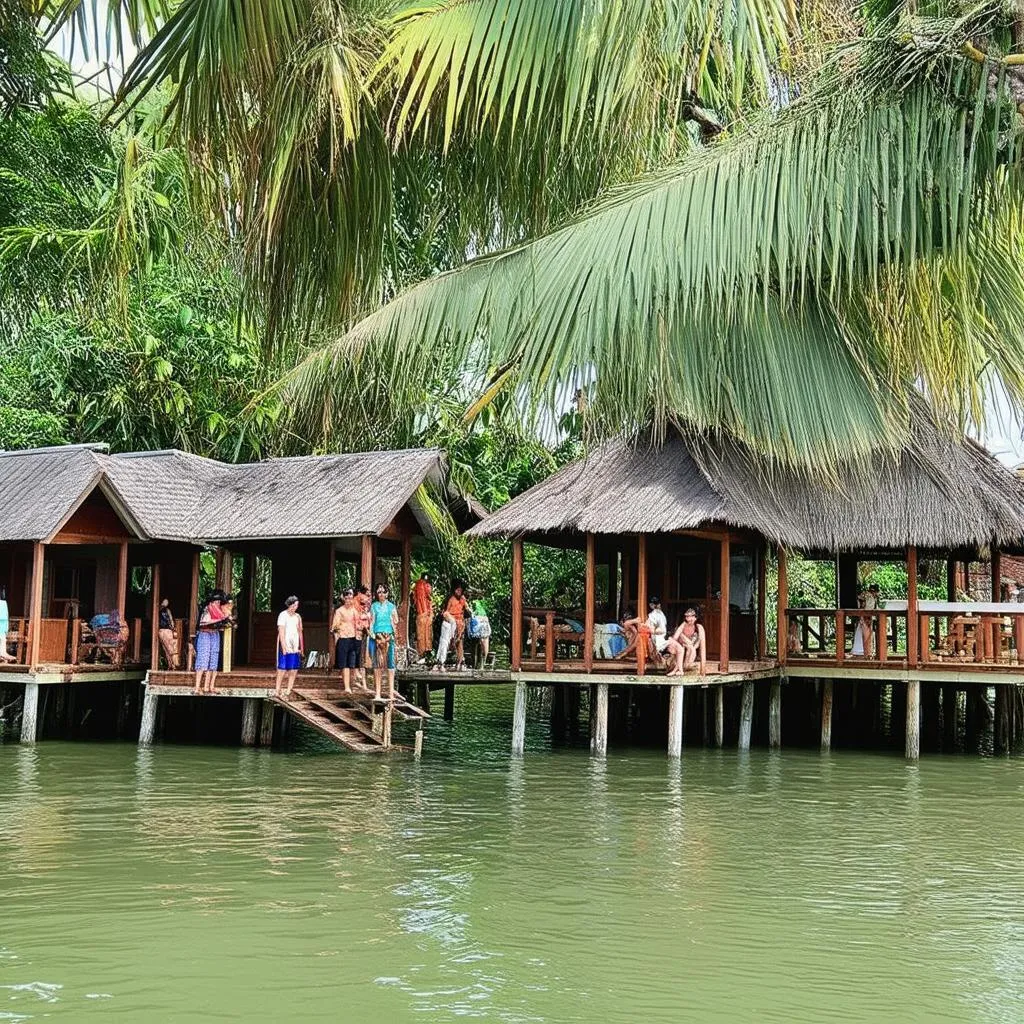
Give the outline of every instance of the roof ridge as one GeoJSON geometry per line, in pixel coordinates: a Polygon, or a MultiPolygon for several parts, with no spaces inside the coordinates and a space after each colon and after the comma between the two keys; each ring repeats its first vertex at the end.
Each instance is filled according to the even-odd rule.
{"type": "Polygon", "coordinates": [[[102,454],[109,454],[109,445],[101,442],[80,443],[39,447],[35,448],[6,450],[0,448],[0,457],[12,457],[16,456],[45,454],[70,451],[87,451],[102,454]]]}

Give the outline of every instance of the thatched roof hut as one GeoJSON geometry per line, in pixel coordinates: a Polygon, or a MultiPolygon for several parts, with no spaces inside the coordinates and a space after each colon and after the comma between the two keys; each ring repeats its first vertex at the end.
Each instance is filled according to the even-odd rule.
{"type": "Polygon", "coordinates": [[[713,526],[753,531],[770,541],[805,551],[834,552],[897,549],[908,547],[983,550],[993,543],[1005,548],[1024,545],[1024,482],[976,443],[942,432],[919,416],[910,443],[898,457],[878,455],[855,461],[839,481],[827,481],[769,462],[737,440],[673,432],[663,445],[612,443],[600,447],[509,502],[468,532],[477,537],[531,537],[540,541],[556,534],[655,534],[713,526]]]}

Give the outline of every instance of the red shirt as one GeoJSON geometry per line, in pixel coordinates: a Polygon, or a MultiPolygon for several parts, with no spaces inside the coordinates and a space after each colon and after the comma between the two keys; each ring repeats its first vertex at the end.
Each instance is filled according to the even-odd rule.
{"type": "Polygon", "coordinates": [[[432,586],[428,581],[421,579],[413,585],[413,598],[417,614],[426,614],[431,612],[432,608],[431,598],[432,596],[432,586]]]}

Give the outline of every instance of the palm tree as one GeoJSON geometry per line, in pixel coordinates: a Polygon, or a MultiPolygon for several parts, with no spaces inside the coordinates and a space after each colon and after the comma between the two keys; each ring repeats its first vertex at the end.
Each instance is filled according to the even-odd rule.
{"type": "MultiPolygon", "coordinates": [[[[910,397],[922,388],[939,411],[961,422],[980,415],[986,389],[997,379],[1018,407],[1024,398],[1024,298],[1019,141],[1024,90],[1021,19],[1000,5],[870,3],[862,16],[777,0],[565,0],[469,0],[415,4],[396,14],[381,0],[184,0],[169,17],[153,2],[136,4],[130,25],[158,25],[125,75],[119,100],[123,110],[157,84],[172,79],[171,115],[215,192],[230,191],[245,244],[247,279],[278,341],[303,331],[317,341],[340,329],[286,381],[296,410],[319,428],[370,381],[391,408],[421,403],[440,375],[487,399],[504,390],[529,405],[557,406],[577,387],[589,392],[588,417],[602,431],[676,420],[735,434],[782,459],[820,464],[902,441],[910,397]],[[408,241],[425,226],[434,246],[428,259],[408,259],[408,241]],[[445,271],[403,289],[426,264],[445,271]]],[[[58,19],[84,7],[66,0],[49,13],[58,19]]]]}

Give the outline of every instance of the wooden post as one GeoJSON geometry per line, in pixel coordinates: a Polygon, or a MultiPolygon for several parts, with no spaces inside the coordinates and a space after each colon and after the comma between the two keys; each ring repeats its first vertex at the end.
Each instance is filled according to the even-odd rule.
{"type": "Polygon", "coordinates": [[[39,657],[41,630],[45,548],[42,543],[36,542],[33,546],[33,563],[30,590],[29,616],[28,629],[29,643],[28,662],[31,670],[36,670],[39,663],[39,657]]]}
{"type": "Polygon", "coordinates": [[[410,633],[409,628],[412,561],[412,539],[410,535],[403,533],[401,552],[401,571],[399,621],[398,633],[400,643],[405,646],[410,646],[410,633]]]}
{"type": "Polygon", "coordinates": [[[996,754],[1003,754],[1008,753],[1010,748],[1010,705],[1011,687],[1005,684],[999,685],[994,686],[994,712],[993,749],[996,754]]]}
{"type": "Polygon", "coordinates": [[[35,682],[30,682],[25,685],[20,739],[23,744],[35,744],[37,737],[37,727],[39,696],[39,684],[35,682]]]}
{"type": "Polygon", "coordinates": [[[161,646],[159,640],[160,599],[161,579],[161,567],[158,560],[152,567],[151,623],[151,648],[150,669],[156,672],[159,668],[159,657],[161,646]]]}
{"type": "MultiPolygon", "coordinates": [[[[641,533],[638,537],[637,577],[637,617],[641,623],[646,621],[648,606],[647,578],[648,574],[647,557],[647,540],[646,535],[641,533]]],[[[646,641],[638,642],[636,647],[637,675],[644,675],[646,663],[646,641]]],[[[604,692],[607,696],[607,686],[604,692]]]]}
{"type": "Polygon", "coordinates": [[[260,707],[260,698],[243,698],[241,737],[241,745],[246,746],[255,746],[257,737],[260,707]]]}
{"type": "Polygon", "coordinates": [[[769,749],[777,749],[781,748],[781,682],[778,678],[770,683],[769,704],[769,749]]]}
{"type": "Polygon", "coordinates": [[[831,748],[833,697],[833,679],[822,680],[820,748],[822,752],[828,752],[831,748]]]}
{"type": "Polygon", "coordinates": [[[759,661],[764,661],[767,656],[766,621],[767,557],[767,545],[762,545],[758,549],[757,612],[757,641],[756,656],[759,661]]]}
{"type": "Polygon", "coordinates": [[[742,684],[741,708],[738,747],[742,752],[750,749],[754,703],[754,686],[752,681],[747,681],[742,684]]]}
{"type": "Polygon", "coordinates": [[[724,685],[719,685],[715,687],[715,746],[721,748],[724,744],[724,695],[725,689],[724,685]]]}
{"type": "Polygon", "coordinates": [[[846,619],[844,611],[838,607],[836,614],[835,630],[836,642],[836,660],[841,666],[845,657],[845,631],[846,619]]]}
{"type": "MultiPolygon", "coordinates": [[[[334,601],[335,597],[334,586],[336,567],[336,552],[334,539],[328,539],[325,595],[326,621],[328,628],[328,643],[329,659],[331,658],[333,645],[333,638],[329,631],[334,612],[334,601]]],[[[399,641],[404,643],[402,637],[400,620],[399,627],[399,641]]]]}
{"type": "Polygon", "coordinates": [[[992,602],[1001,602],[1001,553],[994,545],[991,551],[991,598],[992,602]]]}
{"type": "Polygon", "coordinates": [[[254,636],[256,600],[256,584],[257,561],[255,553],[249,551],[246,556],[245,571],[248,584],[246,599],[246,662],[251,665],[253,661],[254,636]]]}
{"type": "Polygon", "coordinates": [[[263,700],[262,705],[260,731],[260,746],[269,748],[273,745],[274,727],[275,706],[270,700],[263,700]]]}
{"type": "Polygon", "coordinates": [[[414,759],[418,760],[422,758],[422,753],[424,733],[422,728],[416,730],[414,737],[414,759]]]}
{"type": "Polygon", "coordinates": [[[730,541],[728,535],[722,538],[720,546],[720,626],[719,649],[719,671],[723,673],[727,671],[729,666],[729,620],[730,598],[730,541]]]}
{"type": "Polygon", "coordinates": [[[788,605],[788,584],[786,558],[786,550],[780,545],[778,551],[778,584],[777,607],[777,660],[780,665],[786,664],[788,641],[788,624],[786,616],[786,612],[788,605]]]}
{"type": "Polygon", "coordinates": [[[595,576],[596,572],[595,555],[595,538],[593,533],[587,533],[586,538],[585,589],[584,616],[584,646],[583,657],[585,670],[589,673],[593,666],[593,646],[595,611],[595,576]]]}
{"type": "Polygon", "coordinates": [[[954,685],[945,682],[942,688],[943,752],[948,753],[955,751],[958,732],[958,706],[957,691],[954,685]]]}
{"type": "Polygon", "coordinates": [[[918,577],[918,560],[916,547],[912,546],[907,549],[908,602],[907,625],[907,662],[909,666],[914,667],[918,665],[919,645],[918,577]]]}
{"type": "Polygon", "coordinates": [[[80,643],[81,620],[76,617],[72,620],[71,627],[70,654],[70,662],[73,666],[78,664],[80,643]]]}
{"type": "Polygon", "coordinates": [[[193,553],[190,589],[190,599],[188,613],[188,619],[189,639],[195,634],[198,620],[199,587],[200,573],[200,552],[197,548],[193,553]]]}
{"type": "Polygon", "coordinates": [[[606,756],[607,750],[608,728],[608,700],[609,692],[607,683],[594,684],[592,691],[592,700],[594,700],[594,709],[590,748],[592,755],[600,757],[606,756]]]}
{"type": "Polygon", "coordinates": [[[905,753],[908,760],[917,761],[920,755],[920,688],[921,684],[919,680],[908,680],[906,688],[906,734],[905,753]]]}
{"type": "Polygon", "coordinates": [[[887,661],[889,637],[888,636],[888,618],[884,609],[879,611],[877,619],[878,624],[877,651],[878,660],[883,664],[887,661]]]}
{"type": "Polygon", "coordinates": [[[455,684],[449,683],[444,685],[444,700],[443,717],[445,721],[451,722],[454,717],[455,684]]]}
{"type": "Polygon", "coordinates": [[[159,697],[150,690],[147,685],[143,704],[140,727],[139,746],[151,746],[155,736],[159,697]]]}
{"type": "Polygon", "coordinates": [[[548,611],[545,616],[545,642],[544,646],[545,654],[545,672],[552,673],[554,669],[555,653],[556,645],[554,627],[554,612],[548,611]]]}
{"type": "Polygon", "coordinates": [[[125,618],[128,580],[128,541],[122,541],[119,546],[117,586],[117,609],[122,620],[125,618]]]}
{"type": "Polygon", "coordinates": [[[956,578],[956,559],[948,558],[946,562],[946,584],[947,600],[951,602],[956,601],[957,597],[956,578]]]}
{"type": "Polygon", "coordinates": [[[684,699],[685,693],[684,686],[679,684],[669,686],[668,739],[668,757],[680,757],[682,753],[684,726],[684,699]]]}
{"type": "Polygon", "coordinates": [[[510,659],[511,669],[518,672],[521,668],[523,616],[523,541],[517,537],[513,542],[512,574],[511,593],[511,614],[510,635],[511,650],[510,659]]]}
{"type": "Polygon", "coordinates": [[[374,555],[374,544],[373,537],[368,534],[363,534],[361,540],[361,556],[360,583],[370,588],[372,593],[373,585],[374,555]]]}
{"type": "Polygon", "coordinates": [[[524,681],[518,680],[515,685],[515,692],[513,716],[512,747],[512,756],[523,756],[525,747],[526,708],[527,700],[527,687],[524,681]]]}

